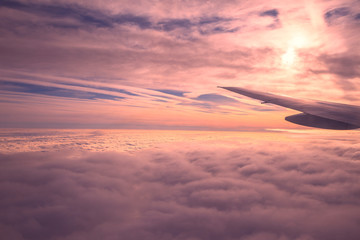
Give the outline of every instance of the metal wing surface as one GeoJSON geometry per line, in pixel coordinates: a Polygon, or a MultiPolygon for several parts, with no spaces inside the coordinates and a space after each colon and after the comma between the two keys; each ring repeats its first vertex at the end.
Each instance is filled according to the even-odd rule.
{"type": "Polygon", "coordinates": [[[291,97],[278,95],[237,87],[219,87],[245,96],[263,101],[263,103],[269,103],[296,110],[302,112],[303,114],[292,115],[286,118],[286,120],[297,124],[313,127],[332,129],[351,129],[360,128],[360,107],[351,105],[321,101],[296,99],[291,97]]]}

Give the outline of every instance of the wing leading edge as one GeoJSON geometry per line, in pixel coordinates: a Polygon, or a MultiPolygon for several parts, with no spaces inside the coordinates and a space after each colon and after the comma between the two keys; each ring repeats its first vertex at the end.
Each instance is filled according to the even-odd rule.
{"type": "Polygon", "coordinates": [[[286,120],[297,124],[312,127],[330,129],[344,130],[360,128],[360,107],[351,105],[336,103],[312,100],[302,100],[290,97],[278,95],[237,87],[219,87],[227,90],[252,98],[260,100],[264,103],[269,103],[296,110],[302,112],[302,113],[286,117],[286,120]]]}

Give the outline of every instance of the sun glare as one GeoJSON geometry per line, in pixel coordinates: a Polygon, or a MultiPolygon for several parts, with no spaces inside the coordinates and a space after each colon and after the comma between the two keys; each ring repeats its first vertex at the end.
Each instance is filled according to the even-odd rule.
{"type": "Polygon", "coordinates": [[[297,48],[302,48],[307,46],[308,44],[308,40],[304,34],[296,34],[298,35],[294,36],[291,42],[291,45],[297,48]]]}
{"type": "Polygon", "coordinates": [[[282,66],[287,68],[294,67],[295,63],[299,61],[299,57],[297,53],[298,49],[304,48],[308,46],[309,46],[310,43],[308,38],[306,34],[302,33],[296,33],[289,42],[288,44],[289,44],[287,49],[285,53],[281,55],[281,60],[282,66]]]}
{"type": "Polygon", "coordinates": [[[294,64],[297,57],[297,55],[294,47],[289,47],[287,51],[283,54],[281,58],[282,62],[283,65],[286,66],[290,66],[294,64]]]}

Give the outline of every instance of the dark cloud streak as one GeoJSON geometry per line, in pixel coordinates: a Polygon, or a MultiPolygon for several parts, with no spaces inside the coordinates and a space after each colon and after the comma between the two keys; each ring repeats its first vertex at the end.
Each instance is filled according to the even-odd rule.
{"type": "Polygon", "coordinates": [[[261,13],[260,12],[260,16],[268,16],[276,18],[278,17],[279,13],[277,9],[271,9],[273,10],[268,10],[261,13]]]}
{"type": "Polygon", "coordinates": [[[328,69],[327,71],[320,71],[314,70],[315,73],[329,73],[337,75],[343,78],[344,79],[355,78],[360,76],[360,56],[349,53],[344,53],[346,54],[325,55],[325,54],[321,55],[318,59],[325,64],[328,69]]]}
{"type": "Polygon", "coordinates": [[[167,94],[176,96],[180,97],[184,97],[185,92],[186,93],[190,93],[188,92],[179,90],[167,89],[150,89],[152,90],[160,92],[167,94]]]}
{"type": "Polygon", "coordinates": [[[94,25],[98,27],[111,27],[112,25],[108,18],[97,11],[83,8],[79,6],[73,5],[56,5],[34,4],[26,4],[18,2],[9,1],[5,1],[1,3],[0,2],[0,6],[14,9],[34,14],[38,15],[42,15],[57,18],[74,18],[78,20],[83,23],[86,23],[94,25]]]}
{"type": "Polygon", "coordinates": [[[205,101],[219,103],[230,103],[235,104],[233,103],[238,103],[238,101],[234,99],[224,96],[223,96],[219,94],[203,94],[195,98],[195,100],[205,101]]]}
{"type": "Polygon", "coordinates": [[[129,14],[118,15],[114,15],[106,14],[100,11],[86,8],[80,6],[75,4],[63,5],[30,4],[24,4],[19,2],[7,1],[2,2],[4,3],[0,3],[0,7],[5,7],[14,9],[38,15],[48,16],[54,18],[71,18],[75,19],[84,24],[88,25],[92,25],[96,27],[111,28],[116,24],[133,24],[143,29],[150,28],[151,24],[150,20],[146,17],[140,16],[136,16],[129,14]]]}
{"type": "Polygon", "coordinates": [[[275,20],[274,21],[272,24],[268,25],[268,28],[274,29],[279,27],[281,26],[279,16],[278,18],[279,14],[279,11],[276,9],[270,9],[272,10],[268,10],[260,13],[259,16],[264,17],[271,17],[275,20]]]}
{"type": "Polygon", "coordinates": [[[351,13],[350,9],[346,7],[339,7],[341,8],[337,8],[327,11],[324,15],[324,17],[326,21],[328,24],[332,24],[336,19],[347,16],[351,13]]]}
{"type": "Polygon", "coordinates": [[[39,85],[26,83],[15,82],[5,81],[0,81],[0,85],[3,90],[18,92],[37,94],[52,96],[72,98],[86,99],[90,100],[101,99],[106,99],[117,100],[124,99],[124,97],[116,96],[108,94],[82,91],[63,88],[48,86],[39,85]]]}
{"type": "MultiPolygon", "coordinates": [[[[224,26],[215,26],[205,31],[200,29],[202,28],[200,27],[220,24],[232,21],[234,19],[228,19],[215,16],[213,17],[203,17],[199,19],[164,19],[157,22],[152,21],[148,16],[138,16],[130,13],[126,13],[114,15],[97,10],[89,9],[76,4],[62,4],[64,5],[56,4],[52,5],[48,4],[24,3],[13,1],[5,1],[0,3],[0,7],[14,9],[25,12],[41,16],[45,16],[53,18],[65,19],[66,18],[75,19],[86,26],[92,26],[102,28],[112,28],[117,24],[122,25],[127,24],[134,25],[142,29],[151,29],[161,31],[170,32],[179,29],[188,29],[195,28],[202,34],[213,34],[231,32],[235,32],[239,28],[232,28],[230,29],[224,26]]],[[[64,23],[47,23],[52,26],[67,29],[78,29],[80,26],[64,23]]]]}

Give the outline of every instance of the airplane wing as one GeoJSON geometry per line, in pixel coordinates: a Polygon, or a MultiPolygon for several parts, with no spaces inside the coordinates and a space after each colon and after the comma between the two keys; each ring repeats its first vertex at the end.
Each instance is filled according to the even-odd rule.
{"type": "Polygon", "coordinates": [[[252,98],[260,100],[264,103],[269,103],[296,110],[302,112],[302,113],[286,117],[285,120],[301,125],[320,128],[331,129],[344,130],[360,128],[360,106],[356,106],[338,103],[312,100],[302,100],[290,97],[278,95],[237,87],[219,87],[227,90],[252,98]]]}

